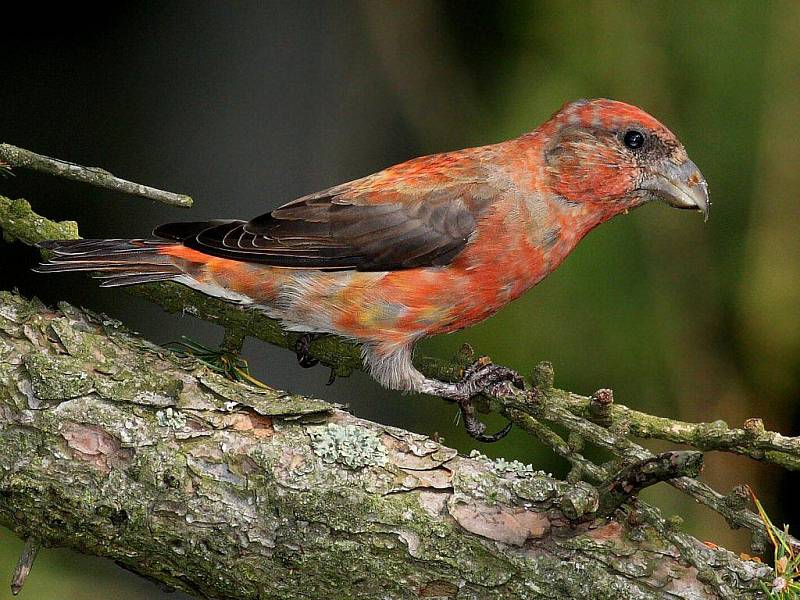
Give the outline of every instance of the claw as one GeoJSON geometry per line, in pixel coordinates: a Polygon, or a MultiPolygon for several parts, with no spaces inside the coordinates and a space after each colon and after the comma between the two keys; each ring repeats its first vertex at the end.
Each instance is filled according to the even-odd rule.
{"type": "Polygon", "coordinates": [[[309,349],[310,343],[314,338],[311,334],[306,333],[298,338],[295,344],[295,350],[298,362],[299,365],[303,368],[309,368],[319,364],[319,360],[310,355],[309,349]]]}
{"type": "Polygon", "coordinates": [[[465,430],[472,438],[484,443],[494,443],[506,437],[512,428],[512,423],[508,423],[503,429],[493,434],[485,434],[486,425],[477,418],[475,414],[475,408],[471,399],[465,399],[458,402],[459,407],[463,418],[465,430]]]}

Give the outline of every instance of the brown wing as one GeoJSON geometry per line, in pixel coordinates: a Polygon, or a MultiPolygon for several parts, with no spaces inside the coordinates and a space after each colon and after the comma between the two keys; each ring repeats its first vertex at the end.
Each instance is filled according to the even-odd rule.
{"type": "Polygon", "coordinates": [[[186,246],[215,256],[281,267],[335,270],[383,271],[428,266],[441,266],[450,263],[464,247],[475,230],[477,221],[498,191],[487,184],[485,177],[473,177],[481,182],[424,175],[404,180],[406,192],[398,191],[396,185],[387,186],[387,171],[383,173],[301,198],[247,222],[236,221],[201,224],[167,224],[153,232],[160,237],[182,240],[186,246]]]}

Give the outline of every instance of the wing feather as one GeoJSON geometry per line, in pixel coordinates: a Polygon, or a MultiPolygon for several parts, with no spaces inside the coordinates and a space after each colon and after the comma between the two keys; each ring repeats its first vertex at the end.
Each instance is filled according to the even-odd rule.
{"type": "Polygon", "coordinates": [[[502,189],[486,182],[491,181],[479,161],[462,156],[457,162],[452,155],[435,155],[400,165],[374,175],[295,200],[249,221],[219,221],[202,224],[168,224],[157,229],[154,234],[172,240],[180,237],[184,245],[215,256],[280,267],[329,270],[382,271],[449,264],[463,249],[476,229],[478,221],[502,189]]]}

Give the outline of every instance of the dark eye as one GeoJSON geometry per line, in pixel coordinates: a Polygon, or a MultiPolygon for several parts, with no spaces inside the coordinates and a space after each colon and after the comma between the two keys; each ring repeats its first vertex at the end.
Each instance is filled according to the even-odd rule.
{"type": "Polygon", "coordinates": [[[631,149],[637,149],[643,146],[645,139],[644,134],[637,130],[629,130],[624,134],[623,141],[626,146],[631,149]]]}

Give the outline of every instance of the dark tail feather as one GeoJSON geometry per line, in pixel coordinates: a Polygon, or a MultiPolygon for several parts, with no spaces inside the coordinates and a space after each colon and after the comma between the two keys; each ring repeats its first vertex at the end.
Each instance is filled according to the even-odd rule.
{"type": "Polygon", "coordinates": [[[107,239],[103,240],[51,240],[39,243],[38,247],[51,251],[53,256],[33,270],[41,273],[90,271],[105,279],[100,287],[112,287],[175,279],[182,273],[169,256],[160,254],[159,249],[172,243],[156,240],[144,240],[107,239]]]}

